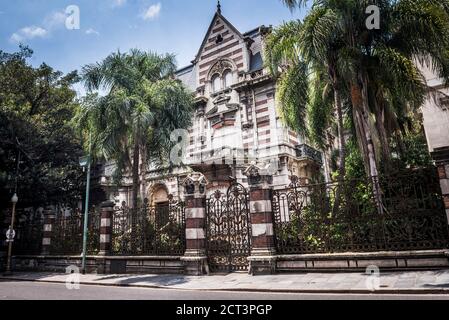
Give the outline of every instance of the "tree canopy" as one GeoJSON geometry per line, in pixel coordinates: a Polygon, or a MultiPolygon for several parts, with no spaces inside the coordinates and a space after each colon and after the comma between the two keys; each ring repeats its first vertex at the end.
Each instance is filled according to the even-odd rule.
{"type": "Polygon", "coordinates": [[[21,47],[20,52],[12,53],[0,52],[0,142],[0,202],[2,207],[9,206],[9,201],[15,189],[16,182],[21,207],[78,200],[83,183],[82,174],[78,161],[83,152],[80,142],[70,124],[78,104],[75,91],[70,87],[79,80],[77,73],[73,72],[65,75],[45,64],[38,67],[31,66],[28,62],[33,53],[28,47],[21,47]]]}
{"type": "Polygon", "coordinates": [[[177,129],[187,129],[191,124],[193,105],[193,94],[187,90],[181,82],[175,79],[174,74],[176,67],[174,55],[161,55],[134,49],[127,53],[115,52],[99,63],[84,66],[82,77],[86,87],[90,93],[82,103],[75,119],[77,125],[85,135],[91,135],[93,150],[98,157],[114,162],[116,169],[116,182],[120,182],[124,175],[132,176],[133,196],[133,204],[137,205],[139,192],[144,199],[146,190],[146,174],[149,168],[153,165],[169,164],[168,157],[172,143],[170,136],[171,132],[177,129]],[[96,91],[102,89],[107,93],[100,97],[96,91]]]}
{"type": "Polygon", "coordinates": [[[267,41],[267,62],[273,75],[278,78],[279,107],[285,123],[295,129],[307,134],[318,144],[322,144],[327,129],[337,122],[342,158],[344,164],[343,117],[351,123],[353,135],[357,140],[367,175],[376,177],[379,173],[379,162],[388,169],[393,154],[391,145],[400,146],[396,150],[403,155],[407,153],[405,149],[408,134],[415,134],[411,129],[428,91],[424,77],[418,66],[423,63],[449,84],[449,2],[445,0],[353,0],[349,1],[329,0],[282,0],[291,9],[308,4],[313,5],[303,21],[292,21],[275,28],[267,41]],[[367,8],[374,4],[379,10],[381,28],[367,28],[367,8]],[[333,117],[329,104],[333,104],[337,117],[333,117]]]}

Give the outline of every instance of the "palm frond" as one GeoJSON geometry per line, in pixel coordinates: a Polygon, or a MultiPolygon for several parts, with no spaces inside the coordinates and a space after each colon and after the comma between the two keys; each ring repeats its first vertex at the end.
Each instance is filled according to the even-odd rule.
{"type": "Polygon", "coordinates": [[[306,112],[309,101],[309,77],[307,65],[304,62],[300,61],[298,63],[292,66],[280,76],[277,86],[278,108],[282,119],[287,126],[301,134],[308,135],[306,120],[306,112]]]}
{"type": "Polygon", "coordinates": [[[290,63],[295,63],[299,60],[300,56],[299,48],[300,44],[300,40],[299,36],[302,28],[302,23],[298,20],[292,21],[283,24],[279,27],[273,30],[273,32],[267,36],[265,43],[265,62],[273,76],[278,76],[280,72],[286,69],[290,63]]]}

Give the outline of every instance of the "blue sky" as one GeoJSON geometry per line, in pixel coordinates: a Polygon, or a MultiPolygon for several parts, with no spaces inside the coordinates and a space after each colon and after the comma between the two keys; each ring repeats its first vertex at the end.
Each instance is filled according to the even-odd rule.
{"type": "MultiPolygon", "coordinates": [[[[186,66],[194,58],[216,9],[217,0],[45,0],[22,0],[8,1],[2,0],[0,4],[0,50],[11,52],[16,51],[20,42],[29,45],[35,52],[31,62],[35,65],[45,62],[56,69],[66,72],[80,68],[84,65],[98,61],[117,49],[124,51],[134,48],[156,51],[162,53],[168,52],[177,54],[178,67],[186,66]],[[70,5],[77,5],[80,10],[80,30],[68,30],[65,26],[66,15],[64,10],[70,5]]],[[[302,12],[292,13],[282,5],[280,0],[222,0],[222,14],[242,32],[248,31],[262,24],[269,25],[277,25],[284,21],[302,17],[302,12]]]]}

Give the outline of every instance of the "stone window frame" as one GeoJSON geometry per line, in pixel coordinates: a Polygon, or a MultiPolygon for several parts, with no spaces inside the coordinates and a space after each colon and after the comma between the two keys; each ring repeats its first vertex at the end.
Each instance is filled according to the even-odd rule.
{"type": "Polygon", "coordinates": [[[215,73],[211,78],[211,92],[213,93],[217,93],[222,91],[223,89],[223,81],[221,76],[219,73],[215,73]],[[218,89],[216,86],[216,81],[218,78],[219,82],[217,84],[221,85],[220,86],[218,89]]]}
{"type": "Polygon", "coordinates": [[[225,70],[224,69],[222,79],[223,83],[223,87],[225,90],[231,87],[234,83],[234,78],[233,71],[229,68],[225,70]],[[227,78],[228,74],[230,77],[230,83],[228,83],[227,78]]]}
{"type": "Polygon", "coordinates": [[[236,65],[232,60],[226,59],[220,59],[211,66],[208,72],[208,81],[210,84],[210,92],[214,95],[216,95],[229,90],[230,87],[235,84],[234,74],[238,69],[236,65]],[[215,80],[219,77],[221,81],[219,91],[215,86],[215,80]],[[228,73],[230,73],[231,78],[231,82],[229,85],[225,79],[225,78],[228,73]]]}

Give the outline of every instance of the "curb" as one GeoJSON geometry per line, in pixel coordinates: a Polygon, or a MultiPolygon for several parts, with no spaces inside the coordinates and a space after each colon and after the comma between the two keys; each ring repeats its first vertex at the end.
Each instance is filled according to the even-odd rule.
{"type": "MultiPolygon", "coordinates": [[[[194,289],[169,287],[154,285],[144,285],[120,283],[97,283],[81,281],[79,285],[91,286],[114,287],[152,289],[158,289],[182,291],[202,291],[225,292],[242,292],[265,293],[310,294],[348,294],[381,295],[396,294],[423,295],[442,294],[449,295],[449,289],[443,288],[435,289],[384,289],[373,291],[358,289],[339,289],[335,290],[315,289],[265,289],[243,288],[238,288],[232,289],[228,288],[224,289],[214,288],[210,288],[194,289]]],[[[48,280],[28,279],[9,277],[0,277],[0,282],[5,280],[25,282],[37,282],[57,284],[65,284],[65,281],[55,280],[48,280]]]]}

